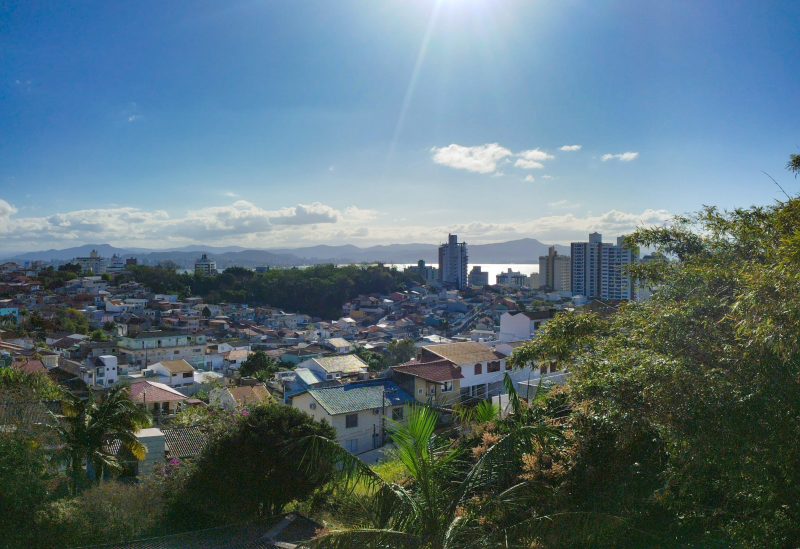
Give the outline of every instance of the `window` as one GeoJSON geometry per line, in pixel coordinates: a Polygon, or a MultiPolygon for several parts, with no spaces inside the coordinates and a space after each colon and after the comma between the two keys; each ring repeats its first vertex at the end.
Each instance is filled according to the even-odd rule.
{"type": "Polygon", "coordinates": [[[451,381],[445,381],[443,384],[442,388],[442,392],[451,392],[453,389],[453,382],[451,381]]]}
{"type": "Polygon", "coordinates": [[[185,372],[187,373],[183,373],[183,378],[191,378],[193,377],[193,373],[191,372],[185,372]]]}
{"type": "Polygon", "coordinates": [[[177,350],[173,351],[174,356],[175,355],[177,355],[181,352],[178,350],[177,350]]]}
{"type": "Polygon", "coordinates": [[[500,370],[500,361],[491,361],[493,362],[489,362],[488,366],[487,371],[491,373],[494,372],[499,372],[500,370]]]}
{"type": "Polygon", "coordinates": [[[313,402],[309,404],[309,408],[313,410],[315,410],[317,408],[317,404],[313,402]]]}
{"type": "Polygon", "coordinates": [[[478,363],[476,363],[474,367],[474,375],[481,375],[482,373],[482,364],[478,363]]]}
{"type": "Polygon", "coordinates": [[[404,410],[402,407],[392,408],[392,420],[396,421],[400,421],[403,420],[404,414],[404,410]]]}
{"type": "Polygon", "coordinates": [[[345,419],[346,427],[347,428],[356,428],[358,425],[358,414],[348,414],[345,419]]]}

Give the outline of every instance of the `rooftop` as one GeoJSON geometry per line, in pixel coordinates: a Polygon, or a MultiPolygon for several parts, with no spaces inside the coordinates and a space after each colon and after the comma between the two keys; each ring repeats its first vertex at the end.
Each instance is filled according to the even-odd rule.
{"type": "Polygon", "coordinates": [[[422,362],[412,361],[392,368],[395,372],[410,375],[434,382],[439,383],[463,378],[460,368],[456,366],[449,360],[442,359],[428,362],[422,362]]]}
{"type": "Polygon", "coordinates": [[[327,373],[357,374],[368,369],[368,365],[357,356],[353,354],[344,355],[323,357],[318,357],[311,360],[316,363],[327,373]]]}
{"type": "Polygon", "coordinates": [[[494,361],[504,357],[485,345],[478,342],[459,342],[445,344],[424,346],[423,349],[452,362],[455,364],[461,364],[483,362],[494,361]]]}
{"type": "Polygon", "coordinates": [[[379,381],[366,384],[350,384],[337,387],[314,389],[308,391],[311,396],[331,415],[350,413],[369,409],[396,406],[414,402],[413,398],[391,381],[379,381]]]}
{"type": "Polygon", "coordinates": [[[159,362],[153,365],[159,364],[169,371],[171,374],[188,373],[192,373],[196,370],[185,360],[181,359],[180,360],[164,361],[159,362]]]}
{"type": "Polygon", "coordinates": [[[187,396],[172,388],[162,383],[143,380],[135,382],[130,385],[130,390],[131,400],[138,403],[156,402],[183,401],[187,399],[187,396]]]}

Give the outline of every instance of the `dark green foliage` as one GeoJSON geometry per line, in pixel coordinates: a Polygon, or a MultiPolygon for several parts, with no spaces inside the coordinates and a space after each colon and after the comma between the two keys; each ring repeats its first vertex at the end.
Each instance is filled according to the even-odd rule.
{"type": "Polygon", "coordinates": [[[333,471],[331,462],[324,456],[315,461],[313,468],[308,471],[301,469],[302,451],[298,443],[307,436],[335,437],[335,432],[328,424],[316,422],[309,416],[294,408],[273,404],[254,408],[243,416],[233,428],[215,438],[208,446],[195,465],[183,492],[176,497],[172,510],[176,523],[194,529],[200,524],[222,524],[275,515],[290,501],[306,497],[329,480],[333,471]]]}
{"type": "Polygon", "coordinates": [[[181,295],[200,295],[209,303],[229,302],[256,305],[269,305],[324,318],[339,318],[343,303],[361,294],[386,293],[403,288],[411,281],[410,277],[396,270],[381,266],[360,267],[350,266],[319,265],[306,268],[274,269],[259,274],[244,268],[230,268],[216,276],[196,276],[192,274],[177,274],[174,270],[157,267],[138,266],[130,268],[130,276],[159,293],[177,293],[181,295]]]}
{"type": "Polygon", "coordinates": [[[417,349],[413,340],[409,339],[405,339],[401,340],[392,340],[387,347],[387,358],[389,365],[397,365],[409,361],[416,355],[417,349]]]}
{"type": "Polygon", "coordinates": [[[383,371],[389,366],[387,359],[384,355],[374,351],[369,350],[363,347],[356,347],[355,354],[366,363],[370,371],[383,371]]]}
{"type": "Polygon", "coordinates": [[[13,547],[22,545],[29,532],[21,526],[32,523],[35,511],[45,500],[48,494],[47,481],[51,475],[43,453],[35,440],[17,435],[2,433],[0,437],[0,547],[13,547]]]}
{"type": "Polygon", "coordinates": [[[251,354],[241,365],[239,371],[242,376],[254,376],[259,373],[261,377],[265,376],[269,378],[276,372],[281,369],[280,363],[273,358],[269,356],[263,351],[258,350],[251,354]]]}

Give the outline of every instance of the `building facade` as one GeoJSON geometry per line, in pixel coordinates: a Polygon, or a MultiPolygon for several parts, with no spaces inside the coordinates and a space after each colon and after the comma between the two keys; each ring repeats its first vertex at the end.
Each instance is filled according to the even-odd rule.
{"type": "Polygon", "coordinates": [[[135,370],[144,368],[151,364],[167,360],[185,360],[196,369],[203,369],[205,364],[206,344],[206,336],[162,331],[151,331],[149,332],[141,332],[133,336],[121,337],[118,344],[120,354],[126,356],[128,367],[135,370]]]}
{"type": "Polygon", "coordinates": [[[469,274],[468,279],[469,286],[474,287],[483,287],[489,285],[489,273],[482,270],[481,266],[473,266],[473,267],[469,274]]]}
{"type": "Polygon", "coordinates": [[[570,257],[559,255],[554,245],[548,249],[548,256],[539,256],[539,287],[546,288],[557,292],[566,291],[571,291],[571,264],[570,257]]]}
{"type": "Polygon", "coordinates": [[[626,272],[627,267],[635,262],[637,258],[636,253],[625,246],[623,237],[618,237],[616,245],[602,242],[602,235],[598,233],[591,233],[588,242],[572,243],[571,248],[572,275],[571,288],[573,295],[581,295],[589,299],[620,300],[630,300],[635,299],[635,289],[630,276],[626,272]]]}
{"type": "Polygon", "coordinates": [[[205,253],[195,262],[195,274],[203,275],[208,276],[217,274],[217,269],[216,262],[208,257],[205,253]]]}
{"type": "Polygon", "coordinates": [[[466,289],[468,285],[468,276],[467,272],[468,260],[467,246],[465,242],[459,243],[456,235],[449,234],[447,243],[440,245],[439,250],[439,281],[443,284],[461,290],[466,289]]]}

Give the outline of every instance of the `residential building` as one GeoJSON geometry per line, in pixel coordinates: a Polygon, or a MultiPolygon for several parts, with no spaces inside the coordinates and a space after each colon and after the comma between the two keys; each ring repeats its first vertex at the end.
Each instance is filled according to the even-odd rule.
{"type": "Polygon", "coordinates": [[[505,356],[497,352],[486,344],[471,341],[437,345],[425,346],[420,349],[419,363],[437,362],[443,360],[450,362],[454,367],[458,367],[462,376],[460,383],[460,396],[462,400],[475,399],[485,399],[503,392],[502,383],[504,374],[508,369],[505,356]]]}
{"type": "Polygon", "coordinates": [[[212,259],[208,258],[207,254],[204,253],[195,263],[195,274],[208,276],[217,274],[217,269],[216,262],[212,259]]]}
{"type": "Polygon", "coordinates": [[[542,326],[552,318],[552,311],[538,311],[533,314],[504,312],[500,317],[500,330],[498,338],[500,342],[509,342],[530,340],[542,326]]]}
{"type": "Polygon", "coordinates": [[[550,246],[548,250],[548,256],[539,256],[539,284],[536,286],[559,292],[567,292],[571,291],[571,262],[570,257],[559,255],[555,246],[550,246]]]}
{"type": "Polygon", "coordinates": [[[89,386],[100,388],[109,388],[114,386],[118,380],[118,360],[116,356],[110,355],[102,355],[95,358],[88,358],[85,366],[80,369],[82,376],[84,382],[89,386]]]}
{"type": "Polygon", "coordinates": [[[481,266],[473,266],[469,274],[468,279],[469,286],[474,287],[483,287],[489,285],[489,273],[482,270],[481,266]]]}
{"type": "Polygon", "coordinates": [[[159,377],[167,385],[174,388],[187,388],[194,384],[194,375],[196,370],[185,360],[180,359],[178,360],[167,360],[158,362],[147,367],[143,372],[146,375],[154,375],[159,377]]]}
{"type": "Polygon", "coordinates": [[[618,237],[616,245],[602,242],[602,235],[598,233],[590,233],[589,242],[571,243],[572,275],[571,288],[573,295],[582,295],[589,299],[614,300],[630,300],[635,298],[635,289],[630,276],[625,272],[627,267],[637,261],[637,256],[635,252],[625,246],[623,237],[618,237]]]}
{"type": "Polygon", "coordinates": [[[142,380],[134,382],[130,386],[130,399],[150,412],[154,418],[160,418],[172,416],[177,413],[188,400],[187,396],[173,388],[163,383],[146,380],[142,380]]]}
{"type": "Polygon", "coordinates": [[[497,285],[513,288],[524,288],[529,287],[529,277],[523,273],[514,271],[510,267],[506,272],[496,275],[496,281],[497,285]]]}
{"type": "Polygon", "coordinates": [[[392,381],[382,380],[375,380],[333,387],[309,389],[292,397],[292,406],[310,415],[318,421],[324,420],[334,428],[338,443],[352,454],[359,454],[382,446],[386,441],[386,420],[403,421],[406,414],[405,407],[413,402],[413,398],[392,381]]]}
{"type": "Polygon", "coordinates": [[[343,338],[330,338],[325,341],[325,346],[331,349],[338,354],[348,354],[354,351],[354,345],[350,342],[343,338]]]}
{"type": "Polygon", "coordinates": [[[467,288],[468,282],[467,270],[468,266],[468,256],[466,242],[458,243],[456,235],[449,234],[447,243],[440,245],[439,250],[439,281],[444,285],[452,287],[456,289],[462,290],[467,288]]]}
{"type": "Polygon", "coordinates": [[[310,369],[320,380],[347,379],[351,380],[358,379],[364,379],[368,374],[368,365],[355,354],[350,354],[346,355],[326,356],[313,358],[300,363],[299,367],[310,369]]]}
{"type": "Polygon", "coordinates": [[[430,360],[423,362],[414,360],[392,368],[392,378],[400,387],[413,396],[417,402],[441,405],[450,405],[459,401],[461,393],[461,381],[463,377],[460,368],[456,366],[449,360],[430,360]]]}
{"type": "Polygon", "coordinates": [[[272,400],[272,398],[266,386],[263,383],[250,386],[246,385],[235,387],[224,387],[212,389],[209,395],[209,403],[220,408],[230,411],[234,411],[238,409],[243,409],[267,403],[272,400]]]}
{"type": "Polygon", "coordinates": [[[119,339],[118,348],[121,355],[125,355],[128,368],[137,370],[159,361],[184,359],[197,369],[203,369],[205,360],[206,342],[206,336],[202,334],[188,334],[166,331],[143,331],[133,335],[124,336],[119,339]]]}
{"type": "Polygon", "coordinates": [[[99,255],[99,253],[93,249],[88,257],[77,257],[72,260],[72,262],[80,266],[82,273],[89,274],[100,275],[106,273],[108,263],[106,259],[99,255]]]}
{"type": "Polygon", "coordinates": [[[427,266],[424,260],[420,259],[416,266],[407,267],[405,270],[410,273],[415,274],[422,279],[424,283],[431,284],[439,280],[439,270],[436,268],[431,266],[427,266]]]}

